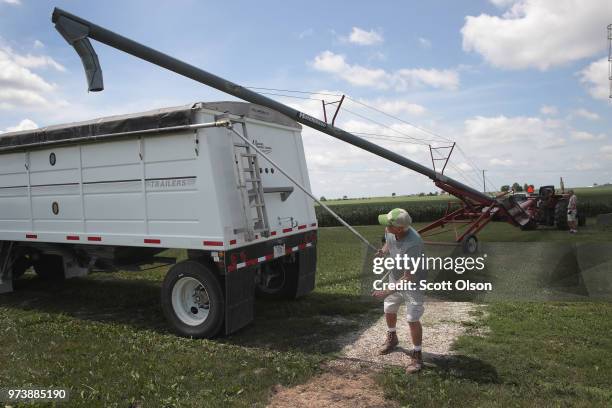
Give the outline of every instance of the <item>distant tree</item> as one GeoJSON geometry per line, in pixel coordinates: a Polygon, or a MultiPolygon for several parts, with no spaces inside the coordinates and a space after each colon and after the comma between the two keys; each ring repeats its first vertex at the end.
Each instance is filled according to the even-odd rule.
{"type": "Polygon", "coordinates": [[[508,185],[505,185],[501,186],[501,191],[504,192],[508,192],[510,190],[510,186],[508,185]]]}
{"type": "Polygon", "coordinates": [[[343,200],[347,200],[348,198],[345,194],[342,198],[343,200]]]}
{"type": "Polygon", "coordinates": [[[417,195],[421,197],[425,196],[425,193],[422,192],[417,195]]]}
{"type": "Polygon", "coordinates": [[[515,182],[512,186],[512,190],[515,192],[522,192],[523,190],[523,189],[519,183],[515,182]]]}
{"type": "Polygon", "coordinates": [[[529,187],[530,186],[526,183],[524,183],[523,187],[523,191],[527,191],[529,187]]]}
{"type": "Polygon", "coordinates": [[[323,196],[321,196],[320,199],[320,201],[327,201],[325,197],[323,196]]]}
{"type": "Polygon", "coordinates": [[[593,183],[593,186],[598,186],[598,183],[593,183]]]}
{"type": "Polygon", "coordinates": [[[431,192],[430,192],[426,195],[428,196],[432,196],[435,195],[431,192]]]}
{"type": "Polygon", "coordinates": [[[395,197],[396,195],[396,194],[394,191],[392,194],[392,197],[395,197]]]}

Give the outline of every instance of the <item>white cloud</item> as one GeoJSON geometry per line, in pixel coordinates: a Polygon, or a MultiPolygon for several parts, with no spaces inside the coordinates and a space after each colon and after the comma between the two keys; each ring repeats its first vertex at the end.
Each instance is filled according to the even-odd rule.
{"type": "Polygon", "coordinates": [[[55,104],[50,102],[46,95],[56,89],[56,85],[50,83],[39,75],[31,71],[31,69],[50,67],[62,72],[65,68],[48,56],[21,55],[13,51],[10,47],[0,46],[0,108],[5,109],[13,108],[19,106],[47,106],[55,104]]]}
{"type": "Polygon", "coordinates": [[[476,16],[467,16],[462,30],[464,50],[478,52],[492,65],[503,68],[518,69],[534,67],[542,70],[596,55],[605,49],[605,29],[612,14],[612,2],[608,0],[595,1],[569,0],[520,0],[516,2],[495,1],[500,6],[512,6],[501,16],[483,14],[476,16]]]}
{"type": "Polygon", "coordinates": [[[324,51],[316,56],[312,64],[313,68],[320,71],[334,74],[340,78],[354,85],[382,89],[386,89],[405,90],[412,87],[427,86],[438,88],[453,90],[457,89],[459,85],[459,76],[456,70],[423,69],[421,68],[413,69],[402,69],[392,72],[388,72],[380,68],[368,68],[357,64],[353,65],[347,63],[344,55],[334,53],[330,51],[324,51]]]}
{"type": "Polygon", "coordinates": [[[514,161],[510,159],[505,159],[493,158],[489,160],[489,164],[495,166],[501,166],[506,167],[514,165],[514,161]]]}
{"type": "Polygon", "coordinates": [[[498,7],[503,8],[508,6],[512,4],[517,2],[519,0],[490,0],[491,3],[498,7]]]}
{"type": "Polygon", "coordinates": [[[612,145],[605,145],[600,148],[600,151],[605,158],[609,160],[612,160],[612,145]]]}
{"type": "Polygon", "coordinates": [[[604,58],[593,62],[588,66],[579,72],[580,80],[588,89],[588,91],[593,98],[605,100],[609,98],[611,93],[609,75],[609,64],[608,59],[604,57],[604,58]]]}
{"type": "Polygon", "coordinates": [[[420,37],[418,40],[420,47],[426,49],[430,49],[432,45],[431,41],[430,40],[426,38],[420,37]]]}
{"type": "Polygon", "coordinates": [[[33,45],[35,49],[36,48],[44,48],[45,46],[43,42],[39,40],[35,40],[33,45]]]}
{"type": "Polygon", "coordinates": [[[540,113],[544,115],[557,115],[558,113],[558,109],[556,106],[544,105],[540,108],[540,113]]]}
{"type": "Polygon", "coordinates": [[[379,98],[379,99],[368,101],[364,100],[363,102],[376,108],[386,113],[395,115],[402,114],[414,115],[415,116],[422,115],[426,112],[426,108],[421,105],[409,102],[404,100],[398,99],[383,99],[379,98]]]}
{"type": "Polygon", "coordinates": [[[354,44],[363,45],[368,46],[383,43],[384,39],[381,33],[375,30],[371,30],[367,31],[358,27],[353,27],[351,32],[348,38],[348,41],[354,44]]]}
{"type": "Polygon", "coordinates": [[[6,128],[6,132],[13,132],[27,130],[36,129],[39,127],[36,123],[29,119],[25,119],[15,126],[9,127],[6,128]]]}
{"type": "Polygon", "coordinates": [[[605,135],[603,134],[594,135],[594,134],[584,131],[573,131],[571,132],[571,136],[574,140],[585,141],[596,140],[600,140],[605,139],[605,135]]]}
{"type": "Polygon", "coordinates": [[[583,108],[579,108],[581,109],[574,110],[573,113],[578,116],[589,120],[599,120],[600,116],[596,113],[595,112],[591,112],[583,108]]]}
{"type": "Polygon", "coordinates": [[[298,38],[301,40],[308,37],[312,36],[314,33],[314,29],[312,28],[307,28],[300,33],[298,34],[298,38]]]}
{"type": "Polygon", "coordinates": [[[0,0],[3,2],[7,4],[16,5],[20,5],[21,3],[21,1],[19,0],[0,0]]]}
{"type": "Polygon", "coordinates": [[[465,162],[460,162],[457,166],[460,170],[465,171],[470,171],[474,169],[474,167],[465,162]]]}
{"type": "Polygon", "coordinates": [[[494,117],[486,117],[478,116],[464,122],[465,127],[464,134],[470,144],[491,146],[491,142],[499,149],[513,149],[518,147],[530,149],[546,149],[562,147],[566,145],[565,135],[567,134],[567,126],[565,122],[560,120],[518,116],[514,117],[508,117],[502,115],[494,117]]]}
{"type": "Polygon", "coordinates": [[[37,55],[37,56],[29,54],[25,55],[20,55],[13,53],[13,58],[16,63],[26,68],[43,68],[50,67],[56,70],[61,72],[65,72],[66,70],[64,66],[58,63],[49,56],[41,55],[37,55]]]}

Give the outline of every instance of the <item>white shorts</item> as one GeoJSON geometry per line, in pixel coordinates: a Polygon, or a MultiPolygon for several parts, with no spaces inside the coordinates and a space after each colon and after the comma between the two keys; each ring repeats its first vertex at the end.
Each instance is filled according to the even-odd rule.
{"type": "Polygon", "coordinates": [[[567,221],[570,222],[575,222],[577,219],[577,211],[575,210],[568,210],[567,215],[567,221]]]}
{"type": "MultiPolygon", "coordinates": [[[[392,313],[396,314],[399,310],[401,304],[405,302],[407,313],[407,322],[415,322],[420,320],[424,312],[424,296],[421,290],[417,290],[413,291],[401,291],[395,292],[387,296],[384,301],[384,313],[392,313]]],[[[395,281],[390,275],[390,282],[395,282],[395,281]]]]}

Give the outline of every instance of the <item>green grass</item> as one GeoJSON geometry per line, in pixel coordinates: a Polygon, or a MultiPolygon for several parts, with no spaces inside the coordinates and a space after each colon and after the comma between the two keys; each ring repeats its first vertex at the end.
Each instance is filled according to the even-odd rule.
{"type": "Polygon", "coordinates": [[[612,402],[612,320],[608,318],[612,312],[612,306],[608,303],[496,303],[489,305],[487,317],[481,317],[476,325],[487,326],[489,333],[485,336],[462,336],[455,345],[458,355],[453,359],[441,361],[435,368],[426,370],[416,376],[406,376],[401,369],[388,369],[379,379],[387,397],[399,400],[403,406],[433,407],[472,406],[495,407],[574,406],[578,407],[609,406],[612,402]]]}
{"type": "MultiPolygon", "coordinates": [[[[181,339],[168,332],[159,304],[159,291],[166,267],[142,272],[96,273],[86,277],[53,284],[40,281],[29,273],[16,284],[16,292],[0,296],[0,387],[68,387],[71,393],[71,406],[96,407],[128,406],[130,402],[141,401],[144,406],[219,406],[240,407],[265,406],[272,385],[279,384],[290,386],[302,382],[319,372],[320,362],[338,355],[338,337],[357,328],[357,322],[372,322],[380,316],[380,305],[360,295],[364,250],[361,243],[342,228],[320,229],[317,291],[294,302],[257,301],[255,322],[231,336],[212,340],[181,339]]],[[[462,337],[457,345],[461,358],[451,365],[429,371],[418,377],[406,378],[397,370],[388,370],[380,380],[386,392],[406,404],[431,406],[455,404],[487,405],[491,401],[500,405],[528,405],[549,400],[563,405],[587,403],[602,404],[609,396],[612,349],[610,342],[610,305],[597,303],[559,303],[494,303],[481,323],[490,326],[491,337],[462,337]]],[[[565,245],[576,242],[586,245],[612,242],[612,231],[599,229],[591,224],[575,236],[557,230],[524,232],[503,223],[493,223],[479,235],[483,243],[524,241],[525,245],[544,240],[565,245]]],[[[504,258],[500,265],[514,283],[521,274],[531,276],[528,271],[514,271],[517,261],[507,262],[504,258]]],[[[357,227],[371,242],[379,242],[382,227],[357,227]]],[[[164,254],[182,256],[177,250],[164,254]]]]}

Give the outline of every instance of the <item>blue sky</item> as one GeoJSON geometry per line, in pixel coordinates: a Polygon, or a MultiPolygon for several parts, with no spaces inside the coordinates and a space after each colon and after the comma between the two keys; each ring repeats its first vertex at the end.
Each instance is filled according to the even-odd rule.
{"type": "MultiPolygon", "coordinates": [[[[106,88],[103,93],[87,94],[80,60],[53,28],[49,18],[54,5],[243,85],[350,95],[337,123],[347,130],[364,133],[373,140],[429,166],[429,149],[423,144],[410,144],[416,139],[429,139],[435,145],[446,145],[445,139],[456,141],[461,148],[452,155],[448,174],[476,187],[482,184],[480,169],[486,169],[490,186],[510,183],[557,184],[561,175],[568,185],[578,186],[612,182],[612,107],[609,96],[606,26],[612,22],[612,2],[565,0],[506,0],[403,2],[339,1],[335,2],[239,1],[223,3],[204,1],[66,1],[0,0],[0,132],[206,100],[222,100],[230,97],[94,42],[103,69],[106,88]],[[353,101],[358,101],[393,114],[394,118],[384,116],[353,101]],[[435,136],[412,127],[407,122],[432,131],[435,136]]],[[[329,197],[401,194],[435,191],[429,179],[305,128],[303,133],[313,192],[329,197]]],[[[314,100],[274,97],[321,118],[320,99],[335,100],[332,96],[279,92],[286,95],[307,96],[314,100]]]]}

